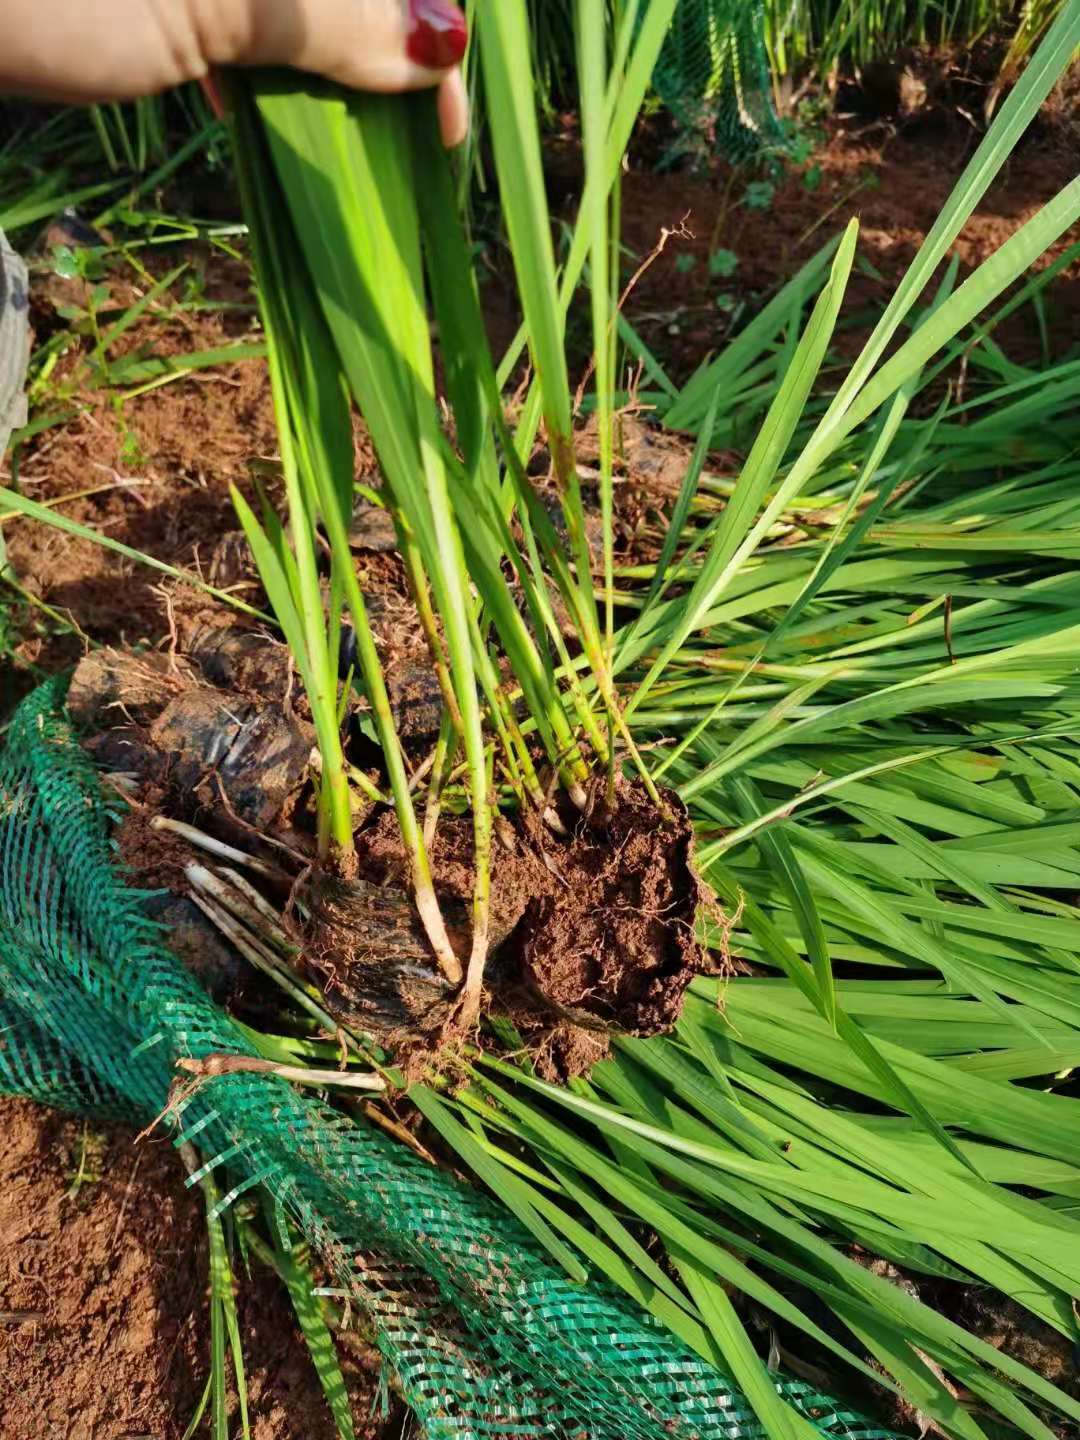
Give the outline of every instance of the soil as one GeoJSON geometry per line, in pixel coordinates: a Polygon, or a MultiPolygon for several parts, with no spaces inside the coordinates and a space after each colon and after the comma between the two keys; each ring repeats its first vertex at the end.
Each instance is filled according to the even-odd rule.
{"type": "Polygon", "coordinates": [[[706,967],[705,952],[698,939],[696,924],[706,896],[693,868],[693,830],[686,810],[672,793],[662,795],[669,814],[662,822],[642,783],[619,781],[609,798],[602,779],[594,785],[589,812],[575,824],[570,842],[560,845],[533,826],[533,839],[542,850],[550,879],[544,894],[531,900],[523,918],[519,947],[524,973],[534,989],[564,1017],[588,1028],[605,1028],[640,1036],[664,1033],[676,1025],[689,981],[706,967]]]}
{"type": "MultiPolygon", "coordinates": [[[[179,1440],[205,1378],[205,1230],[198,1202],[183,1189],[171,1149],[111,1132],[96,1140],[100,1178],[69,1197],[84,1127],[17,1101],[0,1101],[0,1432],[6,1440],[179,1440]]],[[[931,225],[977,140],[976,128],[959,111],[932,104],[895,114],[854,104],[822,125],[822,141],[806,162],[775,178],[767,205],[752,208],[754,174],[713,161],[706,170],[654,172],[660,141],[646,129],[636,142],[622,190],[625,237],[635,271],[668,230],[676,231],[635,285],[626,313],[676,381],[683,379],[853,214],[860,217],[862,266],[853,277],[837,347],[850,354],[867,330],[867,315],[890,292],[931,225]],[[725,277],[713,258],[723,250],[736,261],[725,277]]],[[[262,605],[227,491],[232,483],[253,499],[253,467],[272,500],[280,499],[272,408],[265,368],[258,360],[222,365],[125,401],[82,384],[75,351],[61,357],[39,408],[75,412],[28,442],[18,460],[21,492],[94,529],[262,605]]],[[[91,642],[172,652],[178,626],[219,625],[222,613],[199,595],[94,544],[17,519],[2,526],[23,597],[13,597],[0,679],[7,706],[44,675],[72,667],[91,642]]],[[[648,992],[624,995],[617,982],[597,1004],[596,927],[560,897],[579,882],[607,902],[603,837],[594,837],[568,887],[550,879],[516,894],[524,960],[552,1002],[604,1024],[636,1005],[645,1027],[660,1019],[648,992]],[[573,935],[580,951],[560,967],[546,962],[521,919],[530,907],[549,907],[545,922],[573,935]]],[[[239,1294],[257,1440],[328,1440],[333,1433],[312,1368],[277,1282],[256,1269],[239,1294]]],[[[1075,173],[1075,136],[1051,114],[1022,146],[956,241],[963,274],[994,250],[1075,173]]],[[[400,707],[427,740],[427,699],[409,670],[425,653],[382,515],[360,515],[353,543],[384,656],[402,678],[400,707]]],[[[253,326],[248,310],[176,309],[179,285],[124,335],[117,352],[178,355],[247,338],[253,326]]],[[[687,453],[679,441],[650,434],[640,418],[617,493],[624,546],[635,553],[646,518],[668,502],[687,453]]],[[[562,1022],[527,1037],[545,1074],[575,1073],[603,1052],[603,1033],[562,1022]]],[[[685,893],[665,920],[671,877],[644,857],[645,894],[630,897],[631,945],[641,924],[667,927],[657,953],[684,944],[685,893]]],[[[198,244],[183,251],[204,297],[246,307],[252,298],[246,266],[198,244]]],[[[183,858],[135,813],[121,837],[125,854],[154,880],[174,889],[183,858]]],[[[1074,264],[1058,279],[1045,317],[1052,352],[1066,349],[1080,329],[1080,266],[1074,264]]],[[[518,324],[507,270],[489,256],[483,298],[492,335],[506,345],[518,324]]],[[[86,297],[39,274],[34,293],[34,324],[40,341],[66,324],[55,309],[86,297]]],[[[568,214],[576,193],[576,138],[570,132],[551,146],[549,175],[555,200],[568,214]]],[[[1043,341],[1029,306],[1009,320],[996,339],[1018,361],[1039,357],[1043,341]]],[[[349,1371],[358,1425],[371,1414],[375,1379],[358,1364],[349,1371]]],[[[377,487],[377,466],[358,427],[357,476],[377,487]]],[[[618,843],[641,844],[640,828],[616,815],[607,827],[618,843]]],[[[113,277],[117,307],[131,302],[131,275],[113,277]]],[[[385,1427],[369,1425],[364,1434],[401,1433],[396,1411],[385,1427]]],[[[158,274],[177,259],[176,250],[153,260],[158,274]]],[[[245,692],[249,686],[223,674],[214,682],[245,692]]],[[[209,976],[229,994],[236,975],[209,976]]],[[[458,854],[458,890],[469,873],[458,854]]],[[[176,924],[198,925],[187,911],[176,924]]]]}
{"type": "MultiPolygon", "coordinates": [[[[686,170],[655,174],[642,165],[625,176],[622,199],[624,236],[635,269],[659,244],[662,228],[691,233],[674,235],[634,288],[629,317],[677,383],[688,378],[706,354],[721,347],[731,326],[742,323],[760,300],[791,275],[852,218],[859,219],[859,262],[849,284],[836,348],[841,355],[854,355],[946,202],[982,134],[954,109],[932,107],[912,117],[843,112],[822,122],[823,141],[802,165],[789,167],[768,182],[775,186],[767,204],[752,208],[754,175],[715,163],[704,173],[686,170]],[[728,251],[737,262],[731,275],[710,276],[710,257],[728,251]]],[[[1059,111],[1048,111],[1025,138],[962,230],[954,246],[962,280],[1076,175],[1076,96],[1061,98],[1059,111]]],[[[1046,317],[1051,354],[1074,345],[1080,319],[1080,262],[1074,262],[1056,282],[1046,317]]],[[[1043,342],[1033,310],[1026,306],[1002,325],[995,337],[1018,363],[1039,361],[1043,342]]],[[[1034,268],[1043,269],[1077,236],[1061,240],[1034,268]]],[[[651,146],[646,132],[639,141],[649,158],[651,146]]]]}
{"type": "MultiPolygon", "coordinates": [[[[503,820],[497,832],[492,870],[491,921],[492,960],[488,970],[488,1012],[510,1019],[533,1051],[543,1054],[545,1072],[562,1080],[583,1072],[606,1049],[603,1037],[609,1030],[643,1036],[669,1031],[678,1019],[688,982],[707,965],[693,922],[706,898],[692,866],[693,840],[689,817],[675,796],[664,793],[670,816],[663,823],[640,783],[619,781],[609,805],[602,780],[595,785],[585,814],[563,813],[566,835],[559,836],[537,819],[503,820]]],[[[464,952],[464,918],[473,887],[471,824],[450,819],[441,824],[430,856],[436,889],[442,901],[450,900],[449,922],[458,921],[459,948],[464,952]]],[[[388,813],[359,837],[361,870],[381,884],[402,887],[407,877],[405,858],[393,818],[388,813]]],[[[343,964],[340,943],[324,946],[332,972],[328,1006],[343,996],[371,1007],[387,982],[385,956],[373,975],[367,951],[343,964]]],[[[434,1017],[446,1018],[446,997],[428,985],[406,1008],[415,1029],[430,1032],[434,1017]]],[[[423,942],[414,925],[406,937],[394,936],[407,975],[415,976],[423,942]]],[[[328,971],[309,953],[308,962],[326,982],[328,971]]],[[[334,937],[343,930],[340,914],[330,928],[334,937]]],[[[362,1024],[363,1009],[349,1016],[362,1024]]]]}
{"type": "MultiPolygon", "coordinates": [[[[0,1432],[6,1440],[180,1440],[206,1382],[210,1353],[206,1306],[207,1252],[204,1209],[199,1198],[183,1188],[179,1161],[170,1144],[146,1140],[135,1146],[130,1133],[96,1129],[22,1101],[0,1098],[0,1432]],[[72,1194],[81,1159],[89,1178],[72,1194]]],[[[277,1278],[253,1261],[250,1275],[238,1271],[237,1298],[255,1440],[333,1440],[335,1430],[287,1296],[277,1278]]],[[[396,1402],[384,1421],[378,1400],[379,1369],[373,1353],[352,1345],[341,1357],[359,1437],[396,1440],[403,1434],[404,1412],[396,1402]]]]}

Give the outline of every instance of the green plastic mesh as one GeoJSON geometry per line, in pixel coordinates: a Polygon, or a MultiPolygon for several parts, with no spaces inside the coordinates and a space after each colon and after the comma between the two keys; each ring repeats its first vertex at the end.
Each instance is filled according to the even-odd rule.
{"type": "Polygon", "coordinates": [[[782,146],[785,136],[772,103],[771,82],[765,40],[765,15],[762,0],[681,0],[653,76],[653,87],[681,130],[676,152],[720,152],[738,161],[764,149],[782,146]]]}
{"type": "MultiPolygon", "coordinates": [[[[291,1224],[299,1229],[366,1317],[409,1405],[432,1437],[573,1436],[585,1440],[756,1437],[762,1432],[745,1402],[726,1378],[603,1284],[576,1285],[557,1270],[516,1220],[485,1195],[425,1163],[376,1129],[351,1120],[273,1076],[238,1074],[216,1079],[193,1094],[176,1117],[175,1144],[191,1141],[203,1159],[203,1171],[216,1171],[225,1207],[249,1189],[266,1188],[285,1244],[291,1224]]],[[[145,1125],[165,1108],[178,1057],[248,1050],[239,1032],[163,945],[160,931],[144,914],[145,894],[129,888],[116,868],[110,802],[64,718],[62,681],[53,681],[35,693],[16,711],[0,771],[0,1089],[78,1111],[145,1125]]],[[[888,1440],[884,1433],[798,1381],[782,1380],[777,1388],[825,1434],[888,1440]]]]}

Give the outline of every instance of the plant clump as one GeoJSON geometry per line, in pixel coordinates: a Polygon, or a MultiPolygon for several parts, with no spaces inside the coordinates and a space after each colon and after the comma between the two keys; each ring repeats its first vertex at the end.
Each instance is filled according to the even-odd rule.
{"type": "MultiPolygon", "coordinates": [[[[246,631],[212,632],[210,644],[200,632],[190,658],[109,650],[91,653],[78,667],[70,691],[71,712],[95,733],[86,742],[99,761],[135,782],[151,810],[208,825],[227,843],[247,845],[269,836],[311,862],[296,879],[289,909],[297,971],[316,986],[329,1013],[359,1031],[378,1034],[403,1055],[430,1051],[454,1033],[456,991],[439,969],[410,894],[408,859],[393,812],[385,803],[356,814],[357,875],[346,878],[317,863],[307,768],[314,741],[309,722],[270,700],[256,701],[242,682],[248,670],[263,678],[280,652],[246,631]],[[232,680],[237,690],[219,688],[212,678],[232,680]]],[[[693,831],[686,808],[668,791],[666,815],[660,815],[640,783],[618,779],[610,788],[601,776],[592,781],[583,813],[564,798],[550,821],[532,812],[498,818],[489,915],[492,956],[485,1005],[515,1015],[538,1050],[562,1024],[641,1035],[663,1033],[676,1025],[690,978],[709,967],[694,921],[705,894],[693,864],[693,831]]],[[[470,942],[468,903],[476,883],[472,825],[449,814],[441,818],[430,845],[433,880],[453,950],[464,962],[470,942]]],[[[124,852],[137,872],[170,838],[148,830],[142,810],[135,812],[145,839],[124,852]]],[[[280,864],[280,849],[265,852],[280,864]]]]}

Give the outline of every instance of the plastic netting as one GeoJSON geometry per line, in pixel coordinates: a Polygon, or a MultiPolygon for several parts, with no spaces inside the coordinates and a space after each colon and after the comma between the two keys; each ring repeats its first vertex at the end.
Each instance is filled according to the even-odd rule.
{"type": "Polygon", "coordinates": [[[654,89],[683,132],[677,150],[721,151],[734,161],[784,142],[784,134],[772,102],[771,80],[765,41],[765,15],[762,0],[681,0],[653,76],[654,89]]]}
{"type": "MultiPolygon", "coordinates": [[[[271,1198],[283,1243],[297,1226],[368,1321],[409,1405],[432,1437],[573,1436],[583,1440],[758,1436],[761,1428],[729,1381],[640,1311],[600,1284],[577,1285],[559,1272],[515,1219],[481,1193],[434,1168],[379,1131],[349,1119],[274,1076],[234,1074],[217,1078],[190,1097],[174,1120],[176,1144],[192,1142],[204,1163],[188,1184],[215,1170],[227,1206],[244,1192],[263,1186],[271,1198]]],[[[129,887],[116,868],[111,835],[114,805],[76,741],[63,712],[64,682],[54,680],[28,698],[14,715],[0,772],[0,1088],[58,1106],[144,1125],[165,1109],[178,1057],[249,1051],[240,1033],[164,946],[159,930],[144,914],[145,894],[129,887]]],[[[824,1434],[886,1440],[888,1435],[796,1380],[777,1386],[824,1434]]]]}

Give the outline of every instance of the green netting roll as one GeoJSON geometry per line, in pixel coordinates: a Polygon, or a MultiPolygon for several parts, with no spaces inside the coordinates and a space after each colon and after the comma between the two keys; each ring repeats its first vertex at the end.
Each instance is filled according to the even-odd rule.
{"type": "Polygon", "coordinates": [[[784,134],[773,105],[765,36],[765,15],[762,0],[680,0],[652,80],[655,90],[683,132],[678,151],[700,148],[721,152],[733,160],[743,159],[764,148],[783,144],[784,134]]]}
{"type": "MultiPolygon", "coordinates": [[[[604,1283],[577,1285],[556,1269],[517,1221],[487,1196],[426,1163],[378,1130],[353,1121],[273,1076],[238,1074],[219,1077],[192,1096],[175,1117],[175,1143],[191,1142],[219,1177],[223,1208],[248,1189],[266,1188],[285,1237],[288,1222],[298,1227],[367,1318],[408,1402],[433,1438],[575,1436],[583,1440],[658,1440],[681,1436],[723,1440],[760,1436],[762,1427],[728,1379],[604,1283]]],[[[14,716],[0,773],[0,1089],[72,1108],[146,1123],[165,1109],[178,1058],[248,1050],[240,1032],[169,952],[143,908],[144,898],[118,874],[110,834],[114,815],[62,712],[63,681],[52,681],[25,701],[14,716]]],[[[889,1440],[884,1432],[798,1381],[782,1379],[776,1388],[825,1434],[889,1440]]]]}

